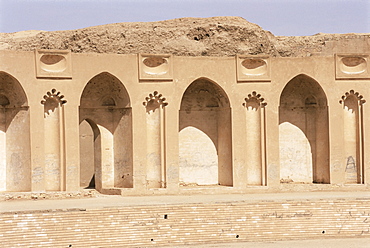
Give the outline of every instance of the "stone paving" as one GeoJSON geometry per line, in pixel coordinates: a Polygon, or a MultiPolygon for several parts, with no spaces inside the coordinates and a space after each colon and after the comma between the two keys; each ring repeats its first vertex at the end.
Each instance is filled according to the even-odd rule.
{"type": "Polygon", "coordinates": [[[94,194],[94,196],[90,196],[83,198],[64,198],[52,199],[18,200],[14,201],[10,200],[1,202],[0,208],[0,212],[38,210],[69,209],[79,208],[90,209],[108,208],[124,206],[155,205],[163,205],[197,203],[210,203],[233,202],[243,202],[263,200],[290,200],[323,199],[370,198],[370,192],[362,191],[358,192],[301,192],[279,193],[249,194],[223,194],[201,195],[175,195],[137,196],[125,196],[94,194]]]}
{"type": "Polygon", "coordinates": [[[328,239],[306,240],[295,240],[285,241],[263,242],[251,242],[231,243],[200,245],[193,245],[173,246],[172,248],[224,248],[228,247],[237,248],[282,248],[280,247],[289,248],[370,248],[370,238],[350,238],[346,239],[328,239]]]}
{"type": "MultiPolygon", "coordinates": [[[[170,196],[166,195],[156,196],[116,196],[93,193],[82,198],[46,199],[49,197],[41,198],[33,198],[33,200],[8,200],[0,202],[0,213],[15,212],[32,212],[60,210],[87,209],[99,209],[116,208],[132,206],[163,206],[193,204],[235,203],[263,201],[296,200],[320,200],[324,199],[333,200],[331,199],[349,200],[370,199],[370,192],[362,191],[360,192],[305,192],[283,193],[247,194],[225,194],[203,195],[184,195],[170,196]]],[[[300,247],[304,248],[309,247],[342,248],[346,247],[361,248],[370,247],[370,238],[348,238],[344,239],[338,237],[338,239],[328,238],[309,240],[278,241],[225,243],[219,244],[185,245],[171,246],[180,248],[184,247],[197,248],[203,247],[208,248],[234,247],[238,248],[245,247],[260,247],[273,248],[282,247],[287,248],[300,247]]]]}

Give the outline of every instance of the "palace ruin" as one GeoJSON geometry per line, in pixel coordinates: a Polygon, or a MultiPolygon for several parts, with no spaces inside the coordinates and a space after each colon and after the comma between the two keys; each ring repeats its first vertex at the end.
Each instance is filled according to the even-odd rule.
{"type": "Polygon", "coordinates": [[[370,182],[370,108],[365,104],[370,95],[370,34],[320,34],[304,37],[277,37],[256,25],[236,17],[216,17],[207,19],[187,18],[151,23],[122,23],[88,28],[80,30],[51,32],[31,31],[0,35],[0,192],[78,191],[82,188],[93,187],[105,194],[139,195],[156,194],[229,193],[294,191],[299,190],[368,190],[370,182]]]}

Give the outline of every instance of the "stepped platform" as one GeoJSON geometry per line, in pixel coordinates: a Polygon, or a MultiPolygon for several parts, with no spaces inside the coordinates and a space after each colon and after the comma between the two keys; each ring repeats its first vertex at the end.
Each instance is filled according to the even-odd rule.
{"type": "Polygon", "coordinates": [[[49,200],[25,200],[3,201],[0,205],[0,241],[3,247],[202,247],[337,247],[365,247],[370,241],[370,192],[363,191],[359,192],[303,192],[250,194],[177,195],[135,196],[99,195],[93,198],[49,200]]]}

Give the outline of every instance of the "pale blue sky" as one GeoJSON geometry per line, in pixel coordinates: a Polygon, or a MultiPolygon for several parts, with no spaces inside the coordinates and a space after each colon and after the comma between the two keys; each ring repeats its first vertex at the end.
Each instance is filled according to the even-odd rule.
{"type": "Polygon", "coordinates": [[[185,17],[236,16],[240,16],[251,22],[255,23],[277,35],[311,35],[319,32],[328,33],[370,33],[370,0],[0,0],[0,32],[14,32],[26,30],[43,30],[47,31],[75,29],[104,24],[123,22],[154,21],[185,17]]]}

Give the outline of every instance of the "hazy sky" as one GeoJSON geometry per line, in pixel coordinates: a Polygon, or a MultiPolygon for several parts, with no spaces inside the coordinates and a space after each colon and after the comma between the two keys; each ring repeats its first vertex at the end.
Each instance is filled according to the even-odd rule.
{"type": "Polygon", "coordinates": [[[184,17],[238,16],[242,17],[251,22],[255,23],[277,35],[312,35],[320,32],[327,33],[370,33],[370,0],[0,0],[0,32],[14,32],[26,30],[43,30],[47,31],[58,30],[67,30],[111,23],[126,22],[143,22],[163,20],[184,17]]]}

